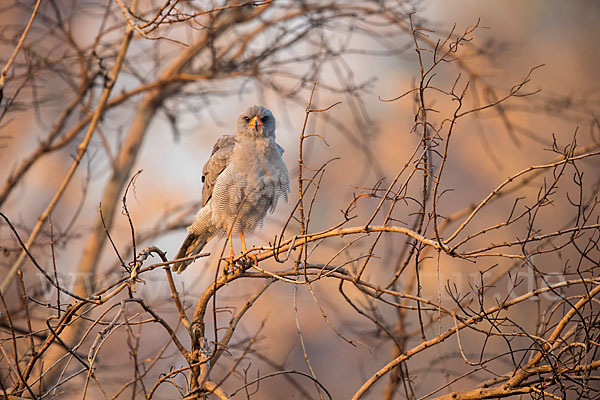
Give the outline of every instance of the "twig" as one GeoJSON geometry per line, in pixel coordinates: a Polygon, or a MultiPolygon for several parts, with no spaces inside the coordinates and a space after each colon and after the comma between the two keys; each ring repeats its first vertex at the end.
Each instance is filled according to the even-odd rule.
{"type": "Polygon", "coordinates": [[[17,44],[4,67],[0,73],[0,103],[3,99],[3,90],[5,85],[5,81],[7,74],[9,70],[16,58],[21,48],[30,29],[34,19],[37,13],[41,0],[37,0],[31,15],[27,24],[17,44]]]}

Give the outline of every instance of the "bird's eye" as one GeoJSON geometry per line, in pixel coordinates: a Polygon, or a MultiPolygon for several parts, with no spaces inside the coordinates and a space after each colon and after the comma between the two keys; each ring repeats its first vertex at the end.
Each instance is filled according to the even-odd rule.
{"type": "Polygon", "coordinates": [[[264,116],[262,119],[263,121],[267,121],[269,119],[268,115],[264,116]]]}
{"type": "Polygon", "coordinates": [[[251,121],[250,120],[250,118],[246,116],[245,115],[244,120],[247,122],[251,121]]]}

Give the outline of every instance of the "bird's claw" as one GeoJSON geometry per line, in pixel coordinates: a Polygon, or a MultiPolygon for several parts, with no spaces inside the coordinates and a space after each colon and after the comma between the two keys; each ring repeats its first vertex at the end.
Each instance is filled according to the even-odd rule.
{"type": "Polygon", "coordinates": [[[235,271],[235,263],[233,259],[233,257],[231,257],[224,259],[224,260],[226,264],[223,272],[225,276],[228,276],[234,273],[235,271]]]}
{"type": "Polygon", "coordinates": [[[258,260],[255,255],[247,254],[235,261],[233,257],[224,259],[226,265],[223,273],[227,276],[235,274],[237,272],[244,272],[253,266],[258,265],[258,260]]]}
{"type": "Polygon", "coordinates": [[[249,254],[247,254],[239,260],[241,265],[242,270],[245,271],[253,266],[255,266],[259,263],[255,255],[249,254]]]}

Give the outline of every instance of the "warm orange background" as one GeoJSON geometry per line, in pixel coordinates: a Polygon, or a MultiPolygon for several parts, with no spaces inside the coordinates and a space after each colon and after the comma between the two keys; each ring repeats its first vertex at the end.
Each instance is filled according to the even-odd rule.
{"type": "MultiPolygon", "coordinates": [[[[484,50],[498,46],[502,51],[491,62],[475,59],[469,64],[504,94],[536,65],[546,64],[534,73],[529,88],[542,90],[536,97],[510,100],[506,107],[526,106],[530,112],[515,111],[510,115],[516,134],[511,138],[493,110],[481,112],[481,132],[469,117],[462,120],[454,134],[443,189],[455,189],[444,196],[439,211],[447,215],[481,199],[506,178],[530,165],[549,162],[557,156],[549,151],[553,133],[561,145],[569,144],[576,129],[580,146],[598,140],[598,128],[599,90],[600,52],[598,48],[600,5],[597,1],[440,1],[419,5],[418,16],[429,20],[432,38],[443,36],[455,22],[459,32],[479,19],[488,28],[476,31],[473,43],[484,50]]],[[[382,178],[388,184],[418,144],[419,136],[410,132],[414,122],[414,106],[410,98],[384,104],[377,98],[392,98],[411,88],[419,71],[413,48],[396,57],[351,56],[348,61],[357,83],[373,77],[377,78],[362,98],[371,118],[363,127],[354,123],[356,109],[342,96],[318,88],[314,103],[319,108],[343,101],[326,114],[343,122],[347,133],[328,125],[323,115],[312,116],[307,131],[321,135],[329,146],[315,137],[307,139],[305,150],[307,166],[317,168],[328,159],[340,157],[327,168],[312,215],[311,230],[319,231],[343,219],[340,212],[363,187],[371,187],[382,178]],[[363,151],[350,143],[345,134],[357,135],[376,158],[378,166],[369,165],[363,151]]],[[[235,117],[247,106],[260,102],[272,109],[278,121],[277,140],[283,146],[292,181],[291,199],[265,220],[264,228],[249,239],[249,245],[266,245],[279,231],[297,198],[298,144],[305,104],[282,106],[271,91],[261,94],[250,89],[242,95],[214,99],[208,111],[203,105],[179,115],[180,140],[176,140],[164,115],[156,116],[134,169],[143,169],[128,202],[138,234],[164,224],[163,214],[175,206],[200,200],[201,193],[200,172],[218,136],[233,133],[235,117]]],[[[369,324],[340,301],[336,282],[315,284],[316,293],[330,320],[346,337],[365,343],[354,347],[341,340],[324,321],[308,290],[298,287],[299,318],[311,363],[316,373],[337,400],[349,397],[362,381],[391,358],[391,347],[364,334],[369,324]]],[[[57,265],[68,285],[70,272],[77,266],[85,237],[97,212],[99,199],[112,167],[97,133],[75,179],[51,216],[57,233],[64,232],[79,206],[82,210],[69,234],[58,243],[57,265]],[[82,191],[87,186],[84,202],[82,191]]],[[[262,322],[266,320],[257,349],[291,369],[306,370],[296,330],[293,310],[294,288],[277,282],[244,320],[238,336],[240,341],[254,335],[262,322]]],[[[37,163],[1,210],[17,224],[25,238],[66,174],[78,141],[37,163]]],[[[4,182],[14,165],[34,149],[61,108],[57,103],[39,117],[30,110],[11,115],[0,128],[0,182],[4,182]]],[[[435,257],[422,270],[423,296],[451,305],[443,289],[447,279],[468,291],[468,281],[495,262],[482,261],[475,265],[442,257],[437,274],[435,257]]],[[[444,356],[456,350],[455,339],[408,363],[421,395],[437,387],[445,377],[437,368],[451,368],[458,374],[468,370],[458,361],[444,361],[444,356]]],[[[216,256],[198,261],[176,280],[185,287],[186,304],[191,306],[213,277],[216,256]]],[[[147,274],[137,293],[175,320],[176,315],[162,270],[147,274]]],[[[122,380],[122,370],[130,367],[119,333],[112,336],[103,349],[101,376],[122,380]]],[[[136,107],[132,104],[109,113],[100,126],[112,149],[126,133],[136,107]]],[[[405,237],[391,236],[378,247],[379,259],[372,262],[368,273],[373,282],[385,281],[394,262],[394,246],[405,237]]],[[[241,303],[261,283],[241,279],[218,295],[220,305],[241,303]]],[[[514,198],[490,207],[482,218],[473,221],[473,230],[505,220],[514,198]]],[[[156,245],[173,257],[186,234],[182,229],[137,246],[156,245]]],[[[541,225],[556,230],[572,210],[560,202],[543,216],[541,225]]],[[[283,377],[264,382],[255,399],[281,398],[281,390],[287,385],[283,377]]],[[[129,222],[117,214],[112,236],[122,250],[130,242],[129,222]]],[[[165,342],[161,331],[149,331],[141,346],[149,358],[165,342]]],[[[344,243],[340,240],[325,243],[313,257],[313,262],[326,262],[344,243]]],[[[435,84],[449,89],[458,71],[451,65],[442,66],[435,84]]],[[[522,227],[518,225],[476,242],[482,244],[520,236],[522,227]]],[[[435,106],[443,117],[448,117],[455,104],[438,97],[435,106]]],[[[415,208],[399,205],[394,216],[408,225],[413,219],[407,215],[415,208]]],[[[115,269],[115,256],[107,245],[101,270],[115,269]]],[[[355,213],[366,215],[378,200],[362,201],[355,213]]],[[[598,163],[586,163],[586,175],[591,181],[598,176],[598,163]]],[[[12,243],[9,230],[0,226],[0,245],[12,243]]],[[[217,256],[225,242],[213,240],[206,249],[217,256]]],[[[255,360],[251,371],[265,373],[271,369],[255,360]]],[[[41,282],[33,271],[26,279],[33,288],[41,282]]],[[[433,327],[429,335],[450,327],[451,320],[433,327]]],[[[35,249],[40,258],[48,257],[49,249],[45,246],[35,249]]],[[[521,193],[534,198],[539,187],[532,186],[521,193]]],[[[82,16],[81,41],[86,40],[86,16],[82,16]]],[[[369,398],[378,398],[384,385],[378,384],[369,398]]],[[[41,91],[53,91],[53,82],[43,82],[41,91]]],[[[315,393],[311,383],[298,379],[308,392],[315,393]]],[[[270,261],[261,266],[273,270],[283,268],[270,261]]],[[[136,84],[125,79],[119,84],[128,89],[136,84]]],[[[336,83],[334,75],[324,75],[322,81],[336,83]]],[[[384,311],[393,325],[393,310],[384,311]]],[[[502,343],[492,343],[489,348],[502,349],[502,343]]],[[[0,261],[7,270],[12,259],[0,261]]],[[[468,387],[468,380],[451,388],[468,387]]],[[[365,299],[349,290],[360,303],[365,299]]],[[[298,226],[293,224],[287,235],[294,233],[298,226]]],[[[505,293],[505,281],[496,290],[505,293]]],[[[370,44],[359,39],[356,46],[370,44]]],[[[172,363],[182,367],[184,359],[172,363]]],[[[460,338],[468,342],[469,332],[460,338]]],[[[229,316],[221,314],[223,324],[229,316]]],[[[513,318],[526,320],[525,314],[513,318]]]]}

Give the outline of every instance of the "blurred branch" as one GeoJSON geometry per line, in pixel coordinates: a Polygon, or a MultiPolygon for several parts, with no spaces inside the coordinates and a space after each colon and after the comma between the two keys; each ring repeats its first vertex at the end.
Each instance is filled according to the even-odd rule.
{"type": "Polygon", "coordinates": [[[3,99],[3,91],[5,84],[5,80],[9,70],[16,58],[21,48],[30,29],[34,19],[37,13],[41,0],[37,0],[28,22],[16,46],[10,56],[4,67],[0,73],[0,103],[3,99]]]}
{"type": "MultiPolygon", "coordinates": [[[[42,227],[67,188],[89,145],[92,135],[104,112],[104,108],[123,64],[128,47],[131,40],[132,34],[132,30],[126,30],[117,58],[111,72],[110,77],[103,91],[98,103],[83,140],[77,147],[77,154],[73,162],[59,188],[45,210],[40,216],[25,245],[26,248],[30,248],[33,244],[42,227]]],[[[17,269],[20,268],[26,256],[26,251],[23,250],[0,285],[0,293],[6,293],[17,269]]]]}
{"type": "Polygon", "coordinates": [[[4,86],[2,140],[25,131],[25,136],[4,147],[17,162],[0,189],[1,250],[5,265],[0,322],[0,393],[7,398],[79,397],[221,399],[289,396],[364,399],[375,388],[384,400],[444,398],[486,399],[506,397],[595,398],[600,340],[599,315],[600,202],[598,101],[593,95],[545,96],[533,85],[535,66],[523,77],[513,77],[494,56],[495,37],[479,41],[480,21],[465,27],[434,25],[414,12],[414,4],[403,0],[358,3],[350,1],[225,1],[212,8],[194,1],[151,0],[138,12],[134,0],[102,3],[10,0],[0,11],[7,22],[0,29],[6,57],[0,88],[4,86]],[[212,124],[230,127],[232,106],[251,100],[275,104],[278,125],[298,134],[297,191],[285,213],[271,219],[279,234],[257,234],[258,243],[235,259],[235,268],[222,274],[222,254],[207,252],[183,259],[200,261],[186,275],[172,275],[167,254],[173,237],[179,236],[200,204],[182,190],[180,174],[197,174],[165,154],[164,141],[147,142],[167,124],[176,140],[189,131],[207,133],[183,155],[198,166],[212,124]],[[72,160],[67,158],[68,173],[56,190],[47,176],[75,150],[72,160]],[[415,62],[412,81],[394,67],[411,53],[415,62]],[[151,164],[161,173],[136,182],[136,171],[151,164]],[[378,103],[373,90],[406,91],[378,103]],[[13,10],[30,14],[30,20],[11,21],[13,10]],[[537,125],[538,118],[550,117],[557,125],[537,125]],[[18,285],[11,286],[11,269],[18,271],[18,285]],[[516,170],[506,179],[497,168],[516,170]],[[73,185],[82,174],[83,190],[73,185]],[[50,201],[36,214],[36,203],[50,201]],[[70,205],[74,198],[81,205],[75,212],[70,205]],[[133,189],[137,204],[128,204],[133,189]],[[77,166],[86,158],[85,173],[77,166]]]}

